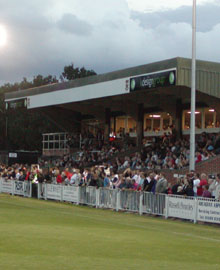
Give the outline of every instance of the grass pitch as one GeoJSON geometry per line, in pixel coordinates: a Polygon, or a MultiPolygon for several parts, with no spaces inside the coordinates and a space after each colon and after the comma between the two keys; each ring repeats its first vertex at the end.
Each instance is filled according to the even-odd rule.
{"type": "Polygon", "coordinates": [[[95,209],[83,206],[74,206],[67,204],[16,197],[0,194],[0,270],[28,270],[32,269],[53,270],[71,270],[104,269],[108,270],[139,269],[155,270],[160,269],[191,270],[220,270],[220,228],[202,225],[196,225],[180,221],[164,220],[160,218],[141,217],[133,214],[117,213],[107,210],[95,209]]]}

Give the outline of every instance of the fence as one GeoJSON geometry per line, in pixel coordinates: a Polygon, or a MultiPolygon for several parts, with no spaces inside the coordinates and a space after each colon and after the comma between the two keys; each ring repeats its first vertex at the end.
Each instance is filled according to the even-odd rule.
{"type": "Polygon", "coordinates": [[[26,182],[14,180],[6,180],[2,178],[0,180],[0,193],[8,193],[14,195],[20,195],[26,197],[31,197],[32,195],[32,186],[30,182],[26,182]]]}
{"type": "MultiPolygon", "coordinates": [[[[220,201],[198,197],[189,197],[150,193],[126,190],[115,190],[103,188],[89,187],[84,186],[80,187],[76,186],[69,186],[50,184],[40,184],[39,182],[37,195],[38,199],[53,200],[71,202],[71,203],[88,205],[100,208],[113,209],[117,211],[121,210],[131,212],[150,214],[164,216],[165,218],[172,217],[190,220],[194,222],[200,221],[220,224],[220,201]]],[[[2,178],[0,181],[0,193],[6,193],[28,197],[32,197],[32,186],[30,182],[25,182],[13,180],[6,180],[2,178]]]]}

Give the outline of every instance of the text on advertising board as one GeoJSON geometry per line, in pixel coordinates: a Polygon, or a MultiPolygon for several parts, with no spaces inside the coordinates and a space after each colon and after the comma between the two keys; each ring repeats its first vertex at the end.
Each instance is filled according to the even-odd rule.
{"type": "Polygon", "coordinates": [[[150,89],[160,87],[165,87],[172,86],[176,84],[176,69],[174,69],[167,71],[163,71],[155,73],[152,73],[140,76],[134,77],[130,79],[130,92],[138,91],[139,90],[150,89]]]}

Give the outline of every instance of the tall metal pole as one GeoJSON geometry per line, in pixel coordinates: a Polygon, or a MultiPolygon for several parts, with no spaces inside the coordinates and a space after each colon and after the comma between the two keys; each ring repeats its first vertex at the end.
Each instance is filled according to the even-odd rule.
{"type": "Polygon", "coordinates": [[[195,167],[195,114],[196,94],[196,0],[193,0],[193,5],[192,24],[192,64],[191,83],[191,108],[190,127],[190,164],[189,169],[194,171],[195,167]]]}

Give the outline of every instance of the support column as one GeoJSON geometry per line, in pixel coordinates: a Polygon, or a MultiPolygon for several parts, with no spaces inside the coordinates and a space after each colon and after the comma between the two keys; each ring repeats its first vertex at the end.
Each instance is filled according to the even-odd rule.
{"type": "Polygon", "coordinates": [[[106,143],[109,139],[110,129],[111,112],[110,108],[106,108],[105,111],[105,120],[104,135],[104,140],[106,143]]]}
{"type": "Polygon", "coordinates": [[[140,147],[142,146],[143,135],[143,131],[144,115],[144,107],[143,103],[139,104],[138,105],[137,116],[136,120],[137,118],[137,128],[136,133],[137,131],[137,146],[140,147]]]}
{"type": "Polygon", "coordinates": [[[116,133],[116,117],[114,117],[114,125],[113,126],[115,127],[113,128],[115,133],[116,133]]]}

